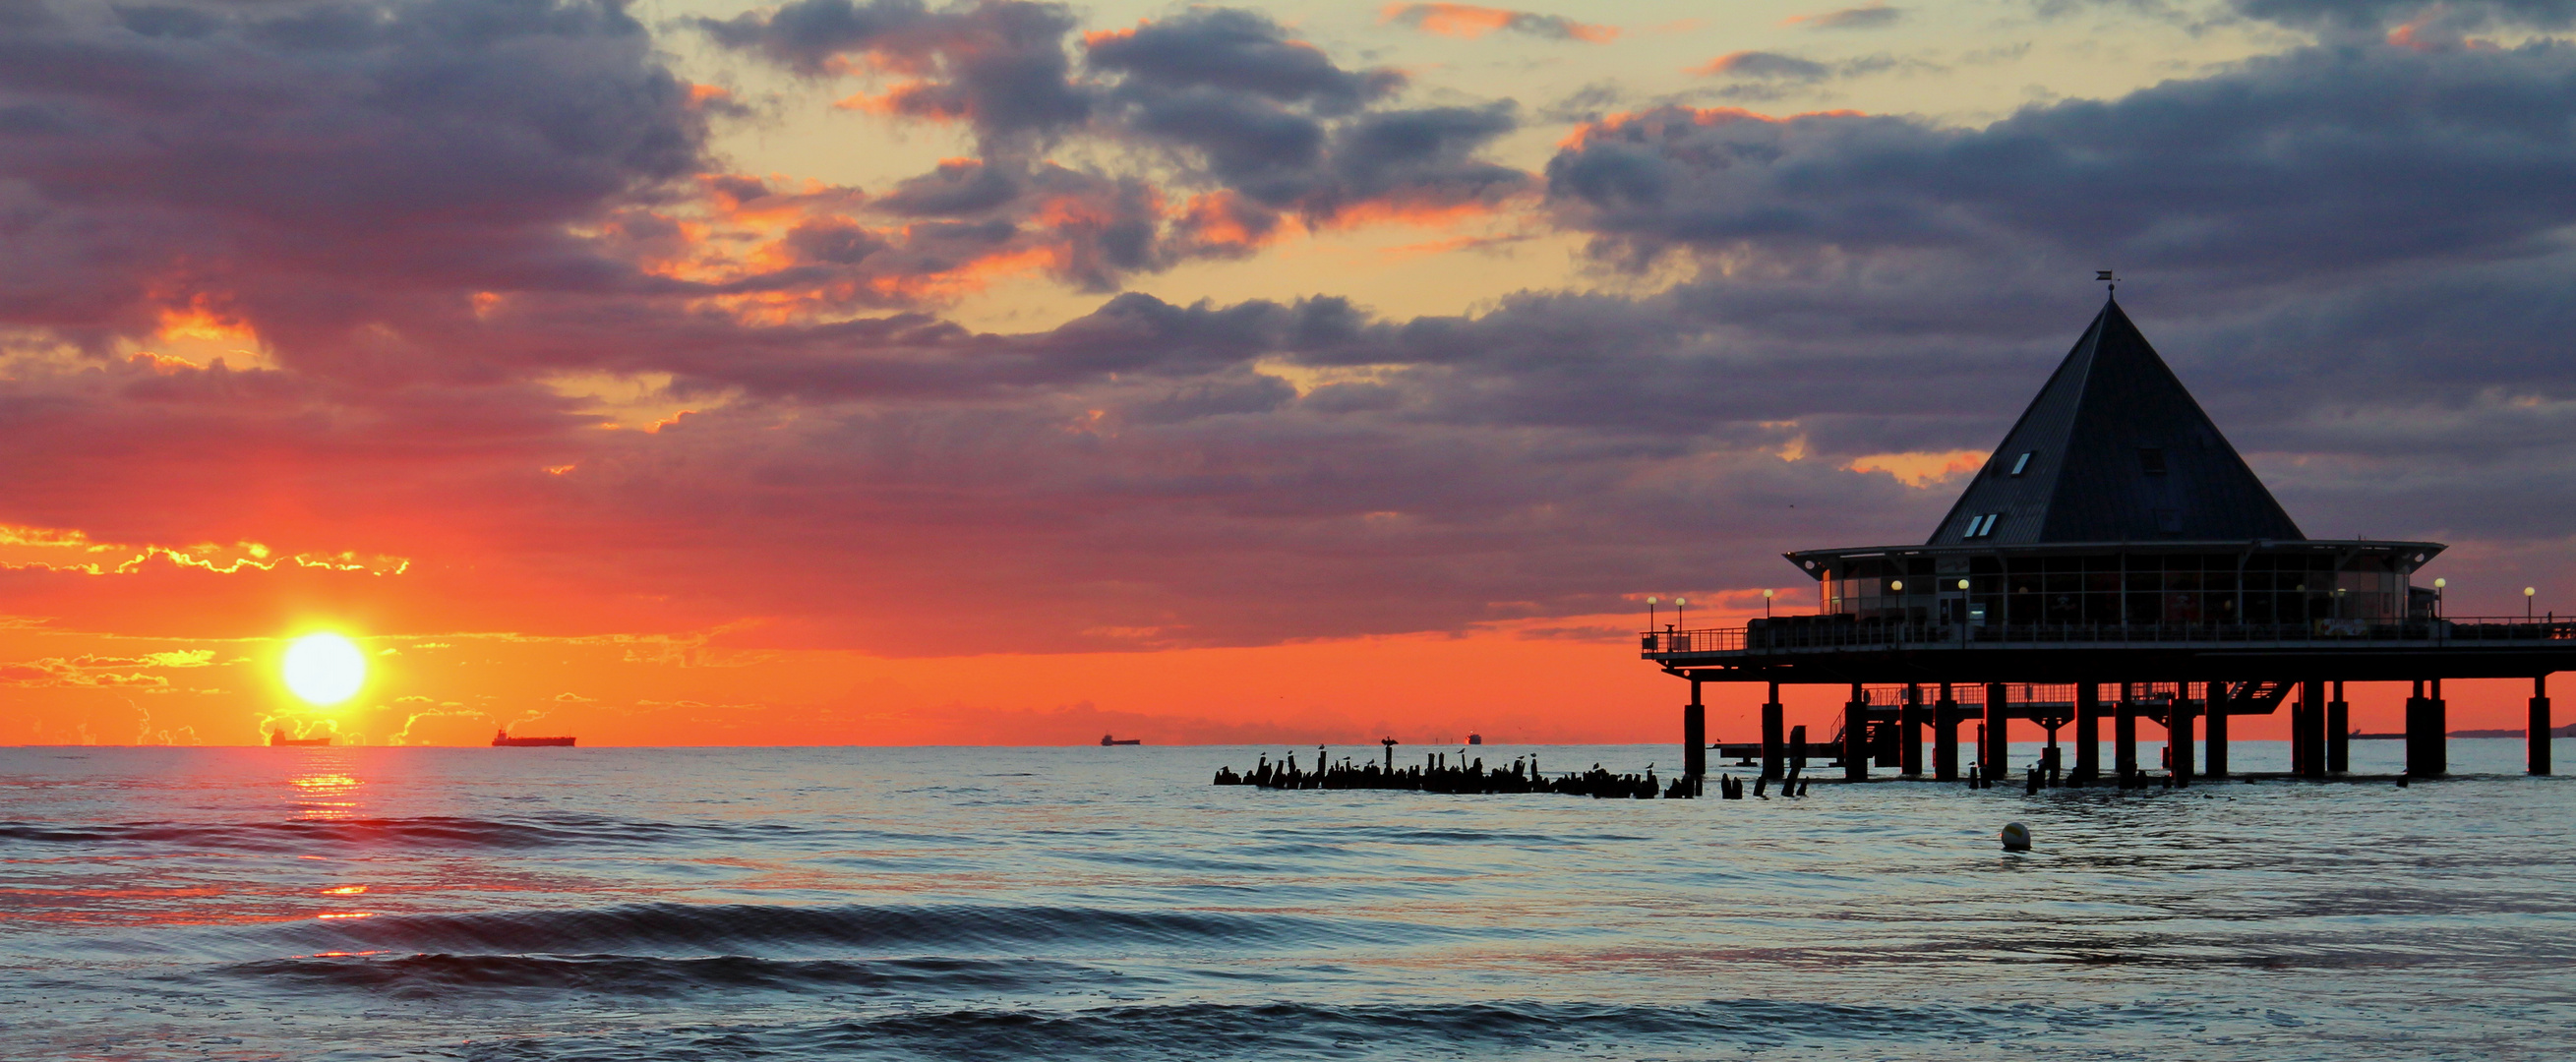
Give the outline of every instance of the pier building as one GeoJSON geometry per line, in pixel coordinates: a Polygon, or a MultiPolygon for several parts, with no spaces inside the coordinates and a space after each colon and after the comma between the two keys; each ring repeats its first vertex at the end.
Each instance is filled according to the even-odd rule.
{"type": "Polygon", "coordinates": [[[2307,538],[2116,302],[2108,301],[1923,544],[1805,550],[1784,554],[1818,589],[1815,614],[1758,619],[1738,627],[1643,631],[1641,656],[1691,684],[1683,721],[1686,777],[1706,776],[1705,683],[1765,685],[1760,742],[1720,747],[1774,777],[1812,757],[1829,757],[1850,781],[1866,781],[1873,764],[1913,777],[1958,778],[1961,728],[1966,726],[1983,777],[2005,776],[2016,722],[2046,731],[2041,769],[2079,785],[2115,776],[2126,785],[2152,769],[2136,761],[2140,721],[2163,730],[2172,782],[2228,774],[2231,719],[2290,712],[2294,776],[2323,779],[2345,771],[2350,733],[2343,691],[2353,682],[2407,682],[2405,773],[2434,778],[2447,772],[2445,678],[2530,678],[2528,771],[2550,773],[2548,675],[2576,664],[2576,622],[2548,618],[2447,616],[2440,586],[2416,578],[2445,548],[2440,542],[2307,538]],[[1795,683],[1848,687],[1838,735],[1818,743],[1785,728],[1779,689],[1795,683]],[[2114,729],[2114,764],[2098,763],[2104,722],[2114,729]],[[2073,763],[2060,763],[2059,729],[2072,725],[2073,763]]]}

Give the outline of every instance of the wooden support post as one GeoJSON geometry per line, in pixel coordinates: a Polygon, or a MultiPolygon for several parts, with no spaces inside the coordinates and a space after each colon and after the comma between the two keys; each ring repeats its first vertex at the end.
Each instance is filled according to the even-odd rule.
{"type": "Polygon", "coordinates": [[[2115,716],[2115,774],[2125,785],[2138,771],[2136,740],[2137,704],[2135,698],[2135,684],[2122,681],[2115,716]]]}
{"type": "Polygon", "coordinates": [[[2405,768],[2404,773],[2409,776],[2422,777],[2430,776],[2427,769],[2429,762],[2424,733],[2426,711],[2425,682],[2419,679],[2413,681],[2410,694],[2405,703],[2404,728],[2405,768]]]}
{"type": "Polygon", "coordinates": [[[2213,780],[2222,780],[2228,775],[2228,704],[2231,699],[2227,682],[2213,681],[2209,685],[2204,765],[2204,776],[2213,780]]]}
{"type": "Polygon", "coordinates": [[[1900,717],[1900,774],[1909,778],[1919,777],[1924,770],[1922,689],[1919,684],[1910,683],[1906,685],[1905,698],[1900,717]]]}
{"type": "Polygon", "coordinates": [[[2439,777],[2447,774],[2447,711],[2439,677],[2430,680],[2426,702],[2426,747],[2428,770],[2427,777],[2439,777]]]}
{"type": "Polygon", "coordinates": [[[1701,680],[1693,676],[1690,681],[1691,701],[1684,707],[1683,726],[1683,770],[1689,783],[1684,791],[1696,796],[1700,780],[1705,775],[1707,746],[1705,723],[1705,708],[1702,702],[1701,680]]]}
{"type": "Polygon", "coordinates": [[[1869,771],[1868,716],[1868,702],[1865,687],[1860,683],[1852,683],[1850,699],[1846,702],[1842,756],[1846,781],[1859,782],[1867,780],[1869,771]]]}
{"type": "Polygon", "coordinates": [[[2348,706],[2344,694],[2344,683],[2338,680],[2333,683],[2332,698],[2326,703],[2324,726],[2326,771],[2337,774],[2348,772],[2349,752],[2348,706]]]}
{"type": "Polygon", "coordinates": [[[1988,683],[1986,687],[1984,745],[1983,778],[1992,779],[2004,778],[2009,768],[2009,720],[2005,683],[1988,683]]]}
{"type": "Polygon", "coordinates": [[[1780,701],[1780,683],[1771,681],[1768,685],[1768,698],[1761,708],[1762,777],[1775,780],[1782,778],[1786,757],[1783,707],[1780,701]]]}
{"type": "Polygon", "coordinates": [[[2099,717],[2101,708],[2098,684],[2088,680],[2077,684],[2075,699],[2076,721],[2074,783],[2088,786],[2099,779],[2099,717]]]}
{"type": "Polygon", "coordinates": [[[1803,772],[1807,760],[1806,726],[1800,725],[1788,729],[1788,764],[1791,771],[1803,772]]]}
{"type": "Polygon", "coordinates": [[[2178,683],[2179,693],[2167,717],[2166,723],[2169,769],[2176,787],[2187,786],[2193,774],[2194,730],[2193,721],[2198,711],[2190,703],[2188,682],[2178,683]]]}
{"type": "Polygon", "coordinates": [[[1934,740],[1933,767],[1936,780],[1953,782],[1959,776],[1958,708],[1951,684],[1944,682],[1939,686],[1939,697],[1934,707],[1934,740]]]}
{"type": "Polygon", "coordinates": [[[2294,758],[2297,772],[2301,777],[2320,778],[2326,777],[2325,744],[2325,691],[2323,679],[2307,679],[2300,682],[2300,712],[2294,716],[2293,724],[2295,735],[2294,758]]]}
{"type": "Polygon", "coordinates": [[[2552,729],[2550,700],[2547,695],[2545,674],[2534,678],[2533,695],[2529,702],[2527,726],[2527,774],[2546,776],[2552,774],[2551,753],[2552,729]]]}

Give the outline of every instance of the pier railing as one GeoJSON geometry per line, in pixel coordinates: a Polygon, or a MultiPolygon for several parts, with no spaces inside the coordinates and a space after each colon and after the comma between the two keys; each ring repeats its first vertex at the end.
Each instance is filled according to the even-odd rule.
{"type": "Polygon", "coordinates": [[[2356,646],[2371,644],[2538,643],[2576,640],[2576,620],[2468,617],[2386,623],[2354,620],[2326,620],[2285,624],[2206,624],[2202,623],[1973,625],[1877,622],[1833,615],[1788,617],[1753,621],[1749,626],[1641,632],[1641,656],[1693,653],[1744,653],[1828,649],[1932,649],[2000,645],[2026,646],[2054,644],[2102,646],[2196,643],[2281,644],[2356,646]]]}

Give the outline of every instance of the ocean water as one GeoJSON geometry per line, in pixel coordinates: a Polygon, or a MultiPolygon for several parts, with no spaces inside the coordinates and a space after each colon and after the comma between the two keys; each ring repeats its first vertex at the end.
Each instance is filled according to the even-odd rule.
{"type": "MultiPolygon", "coordinates": [[[[2132,793],[1901,783],[1816,785],[1805,800],[1639,801],[1211,787],[1210,773],[1277,748],[865,749],[0,749],[0,1059],[1251,1059],[1320,1058],[2552,1059],[2576,1055],[2576,779],[2519,777],[2519,741],[2454,741],[2455,780],[2432,784],[2235,782],[2132,793]],[[2014,819],[2032,826],[2035,851],[2003,854],[1994,832],[2014,819]]],[[[1549,770],[1669,766],[1671,747],[1484,748],[1488,765],[1535,753],[1549,770]]],[[[2355,743],[2356,769],[2393,768],[2397,742],[2355,743]]],[[[2239,742],[2240,768],[2279,767],[2278,745],[2239,742]]]]}

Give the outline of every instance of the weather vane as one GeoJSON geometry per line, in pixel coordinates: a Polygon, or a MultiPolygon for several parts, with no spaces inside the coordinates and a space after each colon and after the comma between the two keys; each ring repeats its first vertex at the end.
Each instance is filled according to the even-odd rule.
{"type": "Polygon", "coordinates": [[[2097,280],[2106,283],[2106,291],[2110,293],[2115,297],[2117,280],[2114,270],[2097,270],[2097,280]]]}

